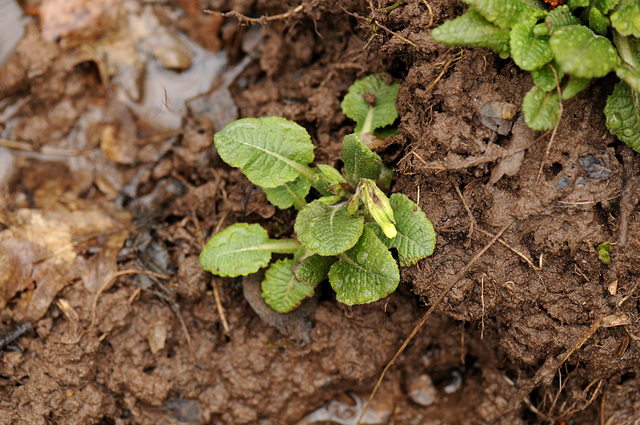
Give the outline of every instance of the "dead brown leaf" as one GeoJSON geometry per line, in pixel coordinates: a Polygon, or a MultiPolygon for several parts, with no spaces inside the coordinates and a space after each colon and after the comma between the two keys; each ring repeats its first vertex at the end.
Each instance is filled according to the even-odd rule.
{"type": "MultiPolygon", "coordinates": [[[[2,248],[14,250],[7,257],[9,266],[14,266],[12,276],[6,280],[3,293],[5,297],[12,296],[29,285],[24,282],[35,282],[35,288],[25,293],[18,304],[16,316],[28,320],[37,320],[44,315],[60,290],[73,281],[84,277],[90,288],[96,285],[91,285],[96,276],[116,269],[115,257],[129,234],[127,227],[129,219],[128,215],[122,212],[116,215],[111,211],[113,207],[105,208],[99,204],[78,201],[75,205],[57,205],[54,211],[22,208],[9,215],[9,229],[4,231],[0,235],[10,233],[11,237],[5,237],[2,248]],[[99,251],[88,262],[82,254],[89,248],[99,251]],[[16,260],[16,255],[20,255],[20,260],[16,260]]],[[[4,298],[5,304],[10,298],[4,298]]]]}

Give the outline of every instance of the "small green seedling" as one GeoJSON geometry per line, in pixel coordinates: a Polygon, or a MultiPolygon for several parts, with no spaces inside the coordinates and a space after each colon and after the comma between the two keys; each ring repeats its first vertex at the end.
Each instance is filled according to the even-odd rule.
{"type": "MultiPolygon", "coordinates": [[[[479,46],[491,48],[504,58],[510,56],[521,69],[531,71],[534,85],[523,100],[522,108],[527,125],[534,130],[546,130],[554,127],[560,119],[560,102],[571,98],[588,87],[592,79],[602,77],[614,71],[620,79],[608,99],[605,109],[606,123],[611,133],[640,153],[640,2],[636,0],[568,0],[567,4],[549,11],[544,3],[538,0],[462,0],[471,6],[463,15],[434,29],[431,34],[433,40],[449,45],[479,46]]],[[[545,0],[555,5],[563,1],[545,0]]]]}
{"type": "Polygon", "coordinates": [[[599,259],[605,264],[609,263],[611,258],[610,255],[611,248],[612,244],[611,242],[605,242],[601,244],[600,244],[597,249],[599,259]]]}
{"type": "Polygon", "coordinates": [[[230,226],[210,239],[200,255],[200,266],[216,275],[232,277],[245,276],[268,266],[262,284],[262,295],[268,305],[278,312],[288,312],[296,308],[304,298],[312,296],[317,285],[328,278],[340,302],[351,305],[369,303],[384,297],[396,289],[400,279],[398,265],[389,248],[395,248],[401,266],[408,266],[434,253],[435,233],[432,225],[420,208],[405,195],[397,193],[388,198],[381,188],[389,188],[392,176],[391,170],[382,164],[382,159],[362,142],[361,137],[392,124],[398,117],[395,107],[398,84],[387,85],[381,77],[374,75],[354,83],[342,104],[343,112],[357,122],[356,132],[344,138],[341,152],[344,165],[342,172],[326,164],[310,165],[314,160],[313,145],[307,131],[299,125],[283,118],[275,117],[241,119],[228,125],[213,138],[221,158],[230,165],[239,168],[251,182],[263,188],[269,202],[280,208],[296,207],[299,211],[294,228],[297,239],[272,240],[265,229],[258,224],[239,223],[230,226]],[[284,254],[289,256],[271,263],[272,254],[284,254]],[[317,199],[307,202],[312,187],[317,199]]]}

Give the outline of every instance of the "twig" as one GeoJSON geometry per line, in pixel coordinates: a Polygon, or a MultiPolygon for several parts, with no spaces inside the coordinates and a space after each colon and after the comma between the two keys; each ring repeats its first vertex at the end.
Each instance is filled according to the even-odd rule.
{"type": "Polygon", "coordinates": [[[442,70],[438,76],[436,78],[424,91],[424,93],[426,93],[433,89],[435,86],[440,80],[444,75],[451,65],[452,63],[456,62],[461,59],[464,54],[464,50],[460,50],[454,57],[445,63],[442,70]]]}
{"type": "Polygon", "coordinates": [[[467,234],[468,241],[470,241],[473,234],[474,229],[476,222],[476,220],[466,200],[459,187],[454,183],[452,183],[457,193],[461,199],[464,207],[469,217],[470,221],[468,235],[467,234]]]}
{"type": "Polygon", "coordinates": [[[360,425],[361,421],[371,402],[382,382],[388,370],[395,362],[418,332],[424,325],[428,318],[439,304],[458,281],[465,276],[468,271],[472,266],[500,237],[516,220],[512,218],[508,223],[504,225],[493,239],[478,252],[474,255],[472,259],[458,272],[433,303],[427,312],[423,316],[403,343],[391,360],[387,364],[383,370],[358,419],[355,425],[360,425]]]}
{"type": "Polygon", "coordinates": [[[222,12],[210,10],[205,10],[202,12],[209,14],[216,15],[224,17],[233,17],[238,18],[241,24],[244,21],[253,24],[265,24],[271,21],[286,19],[297,13],[301,12],[304,8],[304,4],[300,4],[294,8],[284,13],[276,15],[268,16],[262,16],[259,18],[252,18],[242,14],[234,10],[227,12],[222,12]]]}
{"type": "Polygon", "coordinates": [[[418,50],[418,46],[414,43],[406,38],[388,28],[375,19],[372,23],[379,27],[388,32],[394,36],[398,38],[404,42],[412,46],[418,50]]]}
{"type": "MultiPolygon", "coordinates": [[[[214,297],[218,314],[222,323],[224,334],[228,336],[230,333],[230,329],[226,318],[225,311],[223,307],[217,286],[217,282],[215,278],[212,281],[212,285],[214,297]]],[[[228,212],[225,212],[219,221],[214,231],[214,235],[218,233],[221,227],[227,216],[228,212]]],[[[196,228],[200,229],[199,222],[196,228]]],[[[205,248],[203,243],[201,248],[205,248]]],[[[197,217],[193,217],[197,221],[197,217]]],[[[204,239],[201,240],[204,241],[204,239]]]]}
{"type": "Polygon", "coordinates": [[[431,28],[433,24],[435,15],[429,3],[425,0],[423,0],[423,2],[426,6],[429,12],[430,16],[430,21],[428,25],[428,28],[431,28]]]}
{"type": "Polygon", "coordinates": [[[637,201],[637,196],[635,190],[638,185],[633,159],[633,154],[628,147],[624,147],[620,153],[623,159],[624,175],[624,183],[620,201],[620,207],[618,237],[618,247],[623,248],[627,246],[628,240],[629,219],[637,201]]]}
{"type": "Polygon", "coordinates": [[[80,149],[64,149],[44,146],[39,149],[37,149],[28,143],[4,139],[0,139],[0,146],[3,146],[12,149],[41,154],[49,156],[78,156],[97,149],[93,147],[80,149]]]}
{"type": "MultiPolygon", "coordinates": [[[[532,268],[537,271],[540,270],[541,267],[536,266],[528,257],[507,243],[501,238],[497,241],[507,248],[523,259],[532,268]]],[[[477,230],[484,235],[492,237],[494,235],[479,228],[477,230]]]]}
{"type": "Polygon", "coordinates": [[[584,331],[577,341],[567,350],[563,353],[556,357],[549,357],[530,380],[527,384],[521,387],[514,397],[516,402],[525,401],[528,397],[532,390],[545,380],[551,380],[555,374],[554,370],[556,370],[578,349],[583,346],[586,341],[592,337],[598,329],[602,326],[603,318],[599,316],[588,329],[584,331]]]}

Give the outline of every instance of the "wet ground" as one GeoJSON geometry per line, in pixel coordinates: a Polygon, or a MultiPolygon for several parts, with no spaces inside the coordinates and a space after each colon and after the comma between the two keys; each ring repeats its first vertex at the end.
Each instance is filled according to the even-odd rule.
{"type": "Polygon", "coordinates": [[[605,77],[565,105],[555,139],[526,129],[515,114],[513,128],[500,136],[487,125],[487,105],[519,105],[532,80],[512,63],[482,49],[445,48],[429,39],[430,29],[463,12],[463,4],[449,1],[215,1],[44,0],[19,2],[0,0],[0,185],[0,303],[2,323],[0,375],[0,424],[17,424],[355,424],[381,372],[428,309],[452,285],[402,355],[388,370],[362,424],[515,424],[568,423],[634,424],[640,421],[639,321],[640,218],[636,212],[639,158],[607,133],[602,111],[613,82],[605,77]],[[354,80],[379,71],[402,83],[397,103],[400,133],[378,151],[397,171],[392,188],[419,203],[439,234],[434,255],[402,271],[400,288],[386,300],[351,308],[337,303],[329,287],[322,287],[300,314],[283,318],[265,310],[251,280],[217,278],[202,272],[197,261],[200,250],[209,235],[238,221],[261,223],[275,235],[292,233],[294,212],[277,210],[238,171],[223,164],[212,145],[213,134],[238,117],[280,115],[304,125],[312,135],[317,161],[337,165],[341,138],[355,126],[341,112],[339,103],[354,80]],[[611,260],[604,264],[596,249],[611,241],[611,260]]]}

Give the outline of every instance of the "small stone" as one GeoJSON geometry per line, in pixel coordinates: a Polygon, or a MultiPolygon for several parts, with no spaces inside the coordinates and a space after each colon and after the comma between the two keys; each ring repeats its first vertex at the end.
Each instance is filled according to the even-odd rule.
{"type": "Polygon", "coordinates": [[[422,374],[420,375],[413,375],[408,377],[406,384],[407,393],[413,402],[422,406],[428,406],[434,403],[437,395],[437,391],[430,376],[426,374],[422,374]]]}

